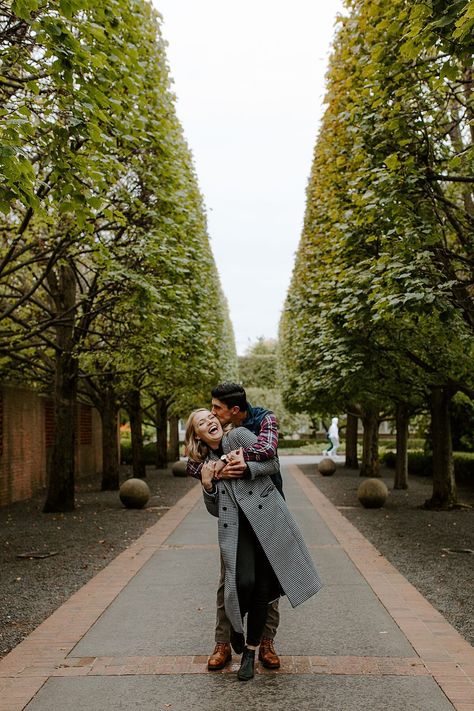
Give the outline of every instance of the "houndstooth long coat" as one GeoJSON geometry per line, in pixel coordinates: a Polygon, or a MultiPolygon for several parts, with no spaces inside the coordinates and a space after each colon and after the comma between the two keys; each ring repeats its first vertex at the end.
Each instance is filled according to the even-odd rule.
{"type": "MultiPolygon", "coordinates": [[[[213,494],[204,493],[204,501],[209,512],[218,518],[218,538],[225,569],[225,586],[224,597],[226,614],[235,631],[243,633],[236,583],[236,569],[239,519],[238,510],[239,505],[249,521],[291,605],[295,607],[308,599],[320,590],[322,583],[298,527],[283,498],[278,491],[269,476],[279,469],[278,457],[265,462],[248,462],[251,479],[219,480],[213,494]]],[[[246,447],[254,443],[258,437],[245,428],[239,427],[225,434],[222,441],[223,451],[227,453],[240,447],[246,447]]],[[[214,460],[218,456],[211,453],[210,458],[214,460]]]]}

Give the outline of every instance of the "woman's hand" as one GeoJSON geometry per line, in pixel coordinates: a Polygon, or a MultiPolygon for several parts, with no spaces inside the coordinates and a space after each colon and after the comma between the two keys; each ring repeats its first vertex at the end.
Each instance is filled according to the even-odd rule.
{"type": "Polygon", "coordinates": [[[225,468],[225,462],[221,459],[213,461],[214,469],[214,478],[218,480],[222,478],[221,473],[225,468]]]}
{"type": "Polygon", "coordinates": [[[243,478],[247,467],[243,454],[243,449],[239,448],[230,452],[226,455],[228,462],[219,475],[219,478],[226,479],[236,479],[243,478]]]}
{"type": "Polygon", "coordinates": [[[209,493],[213,490],[214,485],[213,482],[215,475],[215,463],[210,461],[204,463],[201,470],[201,482],[204,489],[209,493]]]}

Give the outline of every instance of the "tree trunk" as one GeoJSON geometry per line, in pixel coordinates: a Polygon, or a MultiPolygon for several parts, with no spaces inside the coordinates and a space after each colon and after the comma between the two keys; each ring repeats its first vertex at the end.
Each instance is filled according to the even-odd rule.
{"type": "Polygon", "coordinates": [[[76,291],[74,272],[70,266],[66,264],[61,266],[57,275],[51,275],[50,283],[57,313],[60,320],[56,330],[55,378],[54,387],[54,439],[48,463],[48,483],[46,500],[43,509],[44,513],[74,511],[75,465],[76,415],[77,381],[78,376],[76,359],[73,354],[74,322],[76,291]]]}
{"type": "Polygon", "coordinates": [[[363,439],[363,447],[362,460],[360,470],[360,476],[369,477],[380,477],[380,472],[378,446],[378,430],[379,426],[378,415],[378,410],[371,408],[364,411],[362,418],[364,430],[363,439]]]}
{"type": "Polygon", "coordinates": [[[436,509],[445,509],[452,508],[457,499],[452,450],[451,425],[450,418],[450,404],[453,393],[446,387],[437,387],[432,390],[430,397],[430,405],[433,440],[433,492],[431,498],[425,502],[425,508],[436,509]]]}
{"type": "Polygon", "coordinates": [[[120,485],[119,474],[119,449],[118,432],[117,428],[119,407],[113,390],[108,388],[105,392],[100,411],[102,422],[102,458],[103,462],[102,473],[101,490],[118,490],[120,485]]]}
{"type": "Polygon", "coordinates": [[[407,406],[402,403],[397,403],[396,410],[396,459],[395,466],[394,489],[408,489],[408,431],[409,419],[407,406]]]}
{"type": "Polygon", "coordinates": [[[170,462],[174,462],[179,461],[180,457],[179,444],[179,416],[174,415],[169,418],[169,422],[170,442],[169,449],[168,458],[170,462]]]}
{"type": "Polygon", "coordinates": [[[351,414],[347,414],[347,419],[345,448],[346,452],[345,467],[353,469],[358,469],[357,437],[358,433],[358,416],[351,414]]]}
{"type": "Polygon", "coordinates": [[[137,478],[146,478],[146,470],[143,446],[142,419],[142,415],[140,391],[137,389],[130,391],[127,400],[127,408],[130,419],[132,454],[132,464],[133,476],[137,478]]]}
{"type": "Polygon", "coordinates": [[[167,468],[168,459],[167,444],[167,412],[168,408],[167,399],[164,397],[157,397],[155,402],[156,406],[155,416],[156,436],[156,468],[161,469],[167,468]]]}

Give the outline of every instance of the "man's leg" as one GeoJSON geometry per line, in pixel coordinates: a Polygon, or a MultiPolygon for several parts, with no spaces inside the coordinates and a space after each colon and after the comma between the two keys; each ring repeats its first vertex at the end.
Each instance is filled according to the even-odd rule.
{"type": "Polygon", "coordinates": [[[230,634],[230,624],[225,613],[224,598],[225,572],[224,564],[221,555],[221,567],[216,599],[217,606],[216,615],[215,640],[216,643],[214,651],[208,660],[208,669],[212,671],[222,669],[231,659],[230,634]]]}
{"type": "Polygon", "coordinates": [[[216,603],[217,607],[216,612],[215,642],[218,643],[230,643],[230,623],[226,615],[224,599],[225,577],[225,569],[222,555],[220,559],[221,563],[220,575],[216,598],[216,603]]]}
{"type": "Polygon", "coordinates": [[[276,635],[279,623],[280,616],[279,611],[279,600],[276,600],[268,605],[266,622],[263,631],[263,638],[274,639],[276,635]]]}
{"type": "Polygon", "coordinates": [[[259,650],[259,659],[265,668],[275,669],[280,667],[280,660],[274,648],[274,638],[276,634],[279,623],[280,616],[279,611],[279,601],[277,600],[267,605],[267,620],[263,631],[262,638],[259,650]]]}

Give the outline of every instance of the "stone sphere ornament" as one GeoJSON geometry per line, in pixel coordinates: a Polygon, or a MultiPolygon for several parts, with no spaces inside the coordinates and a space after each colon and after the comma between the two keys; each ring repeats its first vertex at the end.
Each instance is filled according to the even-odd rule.
{"type": "Polygon", "coordinates": [[[365,508],[381,508],[385,503],[389,492],[386,484],[381,479],[375,478],[370,478],[363,481],[358,488],[357,495],[360,502],[365,508]]]}
{"type": "Polygon", "coordinates": [[[120,486],[119,495],[121,501],[126,508],[143,508],[150,498],[150,491],[146,482],[138,478],[129,478],[120,486]]]}
{"type": "Polygon", "coordinates": [[[320,473],[324,476],[332,476],[335,472],[337,467],[335,462],[331,458],[326,457],[321,460],[318,465],[318,469],[320,473]]]}
{"type": "Polygon", "coordinates": [[[172,472],[174,476],[179,477],[185,477],[186,475],[187,461],[181,460],[176,462],[175,462],[172,467],[172,472]]]}

